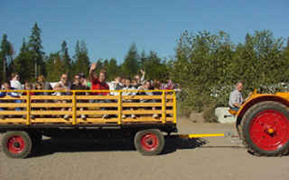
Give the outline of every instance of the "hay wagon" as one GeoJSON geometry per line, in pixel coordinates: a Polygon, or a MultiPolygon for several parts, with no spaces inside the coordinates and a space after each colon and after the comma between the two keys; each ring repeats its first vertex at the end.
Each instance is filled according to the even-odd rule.
{"type": "Polygon", "coordinates": [[[159,154],[163,149],[165,142],[164,133],[168,133],[177,132],[176,121],[177,123],[177,107],[176,92],[171,90],[149,91],[138,91],[139,95],[131,96],[125,96],[125,91],[109,91],[109,95],[99,95],[100,93],[108,91],[97,91],[87,90],[83,91],[73,90],[64,92],[49,90],[13,91],[1,91],[3,95],[0,98],[0,132],[5,134],[2,137],[2,148],[4,153],[11,158],[24,158],[31,154],[41,141],[43,135],[50,137],[64,136],[68,136],[72,138],[82,136],[84,132],[96,137],[101,135],[104,131],[120,137],[129,135],[134,137],[134,145],[137,150],[144,155],[152,155],[159,154]]]}

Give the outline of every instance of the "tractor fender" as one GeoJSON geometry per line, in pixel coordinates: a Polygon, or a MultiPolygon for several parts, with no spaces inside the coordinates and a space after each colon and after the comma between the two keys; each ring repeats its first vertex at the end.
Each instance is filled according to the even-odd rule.
{"type": "Polygon", "coordinates": [[[236,125],[237,129],[238,127],[241,123],[242,119],[244,115],[250,107],[251,107],[256,104],[260,102],[267,101],[272,101],[281,103],[289,107],[289,102],[287,98],[288,98],[289,93],[286,93],[287,97],[286,96],[282,96],[283,93],[280,93],[276,94],[257,94],[255,95],[243,104],[239,111],[238,110],[236,121],[236,125]]]}

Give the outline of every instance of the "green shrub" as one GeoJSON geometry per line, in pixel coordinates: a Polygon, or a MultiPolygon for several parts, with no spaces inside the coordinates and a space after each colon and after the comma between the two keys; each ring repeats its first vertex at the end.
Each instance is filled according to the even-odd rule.
{"type": "Polygon", "coordinates": [[[215,115],[215,108],[216,108],[215,104],[211,103],[213,104],[210,104],[204,107],[203,114],[205,121],[206,122],[217,122],[217,117],[215,115]]]}

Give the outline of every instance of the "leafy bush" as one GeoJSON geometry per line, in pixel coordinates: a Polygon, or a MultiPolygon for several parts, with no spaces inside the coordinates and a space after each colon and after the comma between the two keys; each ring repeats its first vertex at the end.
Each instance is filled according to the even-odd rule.
{"type": "Polygon", "coordinates": [[[289,47],[284,47],[284,40],[281,38],[274,38],[272,32],[266,30],[264,31],[256,31],[253,35],[247,34],[245,38],[245,42],[236,45],[231,42],[229,35],[222,31],[217,34],[212,34],[206,31],[193,34],[186,31],[180,37],[176,51],[176,59],[171,62],[171,78],[180,85],[182,92],[180,100],[182,105],[182,109],[187,115],[189,110],[204,111],[205,117],[208,122],[216,121],[213,112],[216,106],[227,106],[228,102],[229,94],[234,88],[236,82],[242,80],[244,83],[244,89],[243,93],[244,97],[256,88],[261,92],[273,93],[277,91],[288,91],[288,85],[279,82],[289,82],[289,72],[287,68],[289,65],[289,47]]]}
{"type": "Polygon", "coordinates": [[[206,121],[207,122],[217,122],[217,117],[215,115],[215,110],[216,106],[213,102],[212,104],[208,104],[208,105],[204,107],[203,114],[204,118],[206,121]]]}

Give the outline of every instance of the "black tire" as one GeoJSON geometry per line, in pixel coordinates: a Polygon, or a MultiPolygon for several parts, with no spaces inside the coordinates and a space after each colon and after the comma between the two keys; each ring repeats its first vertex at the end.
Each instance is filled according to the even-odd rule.
{"type": "Polygon", "coordinates": [[[32,140],[30,136],[27,132],[23,131],[7,131],[2,138],[2,147],[3,151],[6,155],[7,156],[11,158],[17,158],[21,159],[25,158],[30,155],[32,148],[32,140]],[[14,140],[12,139],[13,137],[14,139],[14,140]],[[12,142],[13,140],[13,144],[12,142]]]}
{"type": "Polygon", "coordinates": [[[160,154],[163,150],[165,144],[165,140],[163,134],[160,130],[156,129],[149,129],[145,130],[142,130],[136,133],[134,139],[134,145],[137,151],[141,153],[143,155],[151,156],[152,155],[156,155],[160,154]]]}
{"type": "MultiPolygon", "coordinates": [[[[241,138],[243,141],[243,143],[250,153],[257,156],[280,156],[287,155],[289,151],[289,140],[288,138],[284,138],[284,143],[273,150],[268,150],[259,146],[255,143],[254,143],[250,134],[250,129],[253,123],[254,117],[255,119],[258,115],[260,118],[260,113],[270,110],[272,110],[281,114],[285,117],[285,121],[289,121],[289,111],[288,107],[280,103],[271,101],[263,101],[265,102],[260,102],[256,104],[249,108],[243,117],[241,123],[240,128],[240,132],[241,138]]],[[[274,120],[273,119],[271,120],[270,118],[270,122],[274,120]]],[[[289,132],[289,129],[287,129],[287,132],[289,132]]],[[[262,132],[266,132],[264,131],[259,131],[262,132]]],[[[268,143],[263,143],[266,144],[268,143]]]]}

